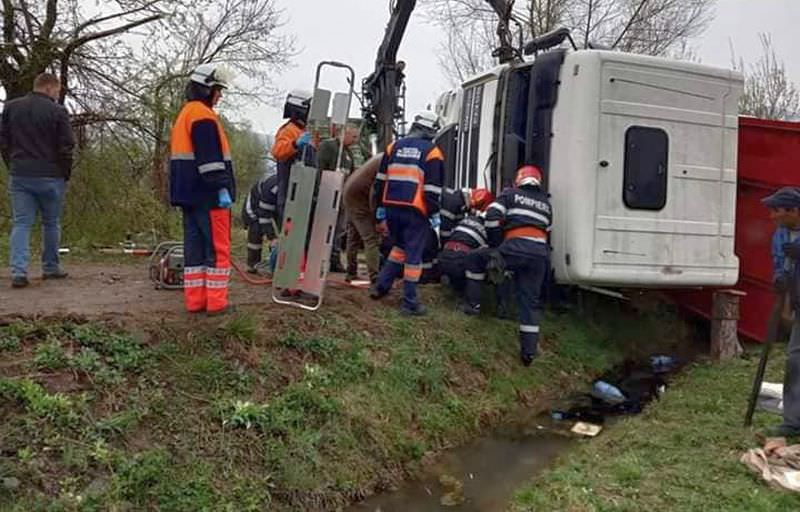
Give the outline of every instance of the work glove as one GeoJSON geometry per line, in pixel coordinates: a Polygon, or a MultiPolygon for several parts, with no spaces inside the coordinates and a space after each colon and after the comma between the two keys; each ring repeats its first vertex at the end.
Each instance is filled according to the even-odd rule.
{"type": "Polygon", "coordinates": [[[439,213],[434,213],[429,219],[429,221],[433,229],[438,229],[441,225],[441,217],[439,213]]]}
{"type": "Polygon", "coordinates": [[[218,204],[220,208],[228,209],[231,208],[233,202],[229,192],[227,188],[221,188],[218,193],[218,204]]]}
{"type": "Polygon", "coordinates": [[[312,139],[312,135],[308,132],[304,132],[297,140],[295,143],[296,148],[301,151],[310,144],[312,139]]]}
{"type": "Polygon", "coordinates": [[[375,217],[377,221],[381,222],[386,220],[386,212],[385,208],[381,207],[380,207],[376,209],[376,212],[375,217]]]}

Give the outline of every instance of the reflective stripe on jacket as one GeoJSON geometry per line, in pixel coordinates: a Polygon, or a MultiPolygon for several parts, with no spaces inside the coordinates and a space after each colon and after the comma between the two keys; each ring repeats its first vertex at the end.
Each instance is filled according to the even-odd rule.
{"type": "Polygon", "coordinates": [[[548,241],[548,235],[552,222],[552,210],[547,193],[536,187],[524,187],[505,190],[487,210],[485,225],[491,246],[498,246],[505,239],[521,239],[546,245],[548,241]]]}
{"type": "Polygon", "coordinates": [[[378,206],[394,206],[414,208],[427,217],[440,212],[444,164],[444,156],[441,150],[429,140],[423,138],[407,137],[388,146],[376,178],[375,189],[376,202],[378,206]]]}
{"type": "Polygon", "coordinates": [[[183,207],[205,205],[217,205],[219,189],[227,188],[232,198],[235,198],[235,181],[228,140],[216,112],[201,101],[191,101],[186,103],[180,112],[172,128],[171,141],[170,176],[170,199],[172,205],[183,207]]]}
{"type": "Polygon", "coordinates": [[[441,200],[441,217],[440,236],[443,241],[447,240],[452,234],[456,226],[462,221],[469,210],[468,205],[467,198],[471,194],[469,189],[455,189],[444,188],[441,200]]]}
{"type": "Polygon", "coordinates": [[[484,223],[484,219],[477,215],[464,218],[454,229],[451,235],[447,241],[452,242],[460,243],[467,246],[471,249],[478,249],[488,247],[487,235],[484,223]]]}

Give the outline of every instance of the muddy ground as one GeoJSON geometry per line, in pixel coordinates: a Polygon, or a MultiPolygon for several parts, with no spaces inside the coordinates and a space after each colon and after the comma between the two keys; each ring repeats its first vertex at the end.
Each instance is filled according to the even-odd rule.
{"type": "MultiPolygon", "coordinates": [[[[37,317],[80,316],[88,319],[114,317],[120,320],[148,320],[178,317],[185,315],[180,290],[156,290],[148,277],[146,264],[140,263],[116,264],[82,263],[67,266],[70,275],[67,279],[58,281],[44,281],[32,274],[31,285],[24,289],[11,289],[9,271],[0,272],[0,318],[20,316],[25,317],[37,317]]],[[[271,312],[288,311],[284,308],[272,303],[270,286],[248,284],[234,272],[231,285],[230,303],[234,306],[255,306],[262,305],[271,312]]],[[[365,290],[348,288],[335,283],[327,288],[325,305],[358,311],[369,303],[365,290]]]]}

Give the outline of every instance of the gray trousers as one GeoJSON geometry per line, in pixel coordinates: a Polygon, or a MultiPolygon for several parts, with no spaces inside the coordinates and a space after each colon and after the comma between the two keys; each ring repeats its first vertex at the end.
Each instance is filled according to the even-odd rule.
{"type": "Polygon", "coordinates": [[[796,311],[789,344],[787,348],[787,356],[784,380],[783,404],[784,410],[783,416],[785,426],[800,430],[800,312],[796,311]]]}

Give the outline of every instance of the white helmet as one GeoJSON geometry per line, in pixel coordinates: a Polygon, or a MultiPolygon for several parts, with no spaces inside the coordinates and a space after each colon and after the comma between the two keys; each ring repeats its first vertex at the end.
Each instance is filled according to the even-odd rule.
{"type": "Polygon", "coordinates": [[[286,101],[287,104],[293,105],[299,107],[304,107],[308,108],[310,104],[312,97],[312,93],[306,90],[296,89],[289,92],[286,101]]]}
{"type": "Polygon", "coordinates": [[[205,63],[196,67],[190,76],[190,81],[208,87],[219,87],[224,89],[228,89],[231,79],[231,74],[226,68],[210,63],[205,63]]]}
{"type": "Polygon", "coordinates": [[[438,132],[441,127],[439,117],[436,113],[428,110],[420,111],[414,114],[411,128],[417,127],[429,131],[438,132]]]}

